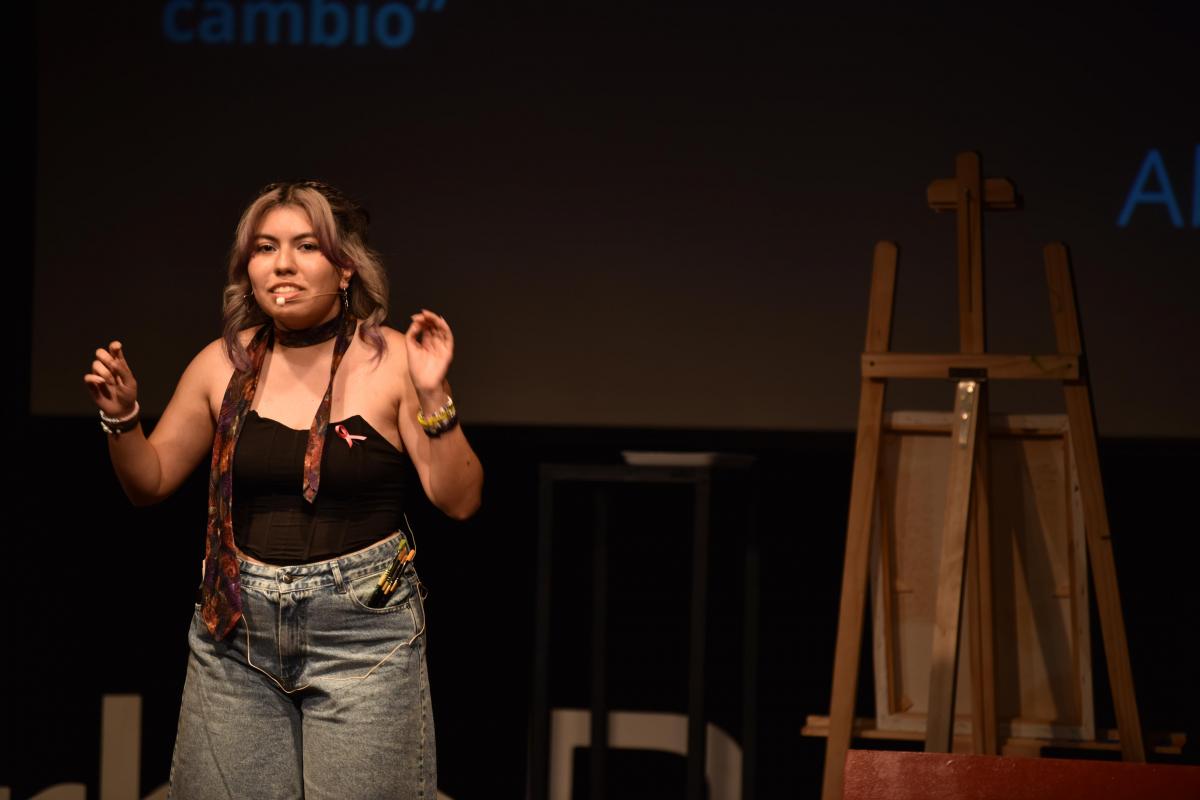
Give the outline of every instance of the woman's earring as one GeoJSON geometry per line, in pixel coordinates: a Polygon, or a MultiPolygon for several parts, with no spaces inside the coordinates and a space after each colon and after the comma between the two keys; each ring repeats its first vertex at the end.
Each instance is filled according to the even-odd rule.
{"type": "Polygon", "coordinates": [[[342,302],[344,312],[349,312],[348,285],[342,285],[340,288],[342,302]]]}

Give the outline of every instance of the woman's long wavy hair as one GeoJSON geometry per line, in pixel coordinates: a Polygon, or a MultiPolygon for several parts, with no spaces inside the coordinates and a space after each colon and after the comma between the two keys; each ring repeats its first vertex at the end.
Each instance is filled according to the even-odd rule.
{"type": "Polygon", "coordinates": [[[359,335],[375,352],[376,361],[383,356],[386,346],[379,327],[387,316],[389,292],[387,275],[378,254],[367,245],[368,211],[333,187],[319,181],[276,182],[263,188],[241,216],[230,255],[223,304],[223,338],[225,351],[237,369],[244,371],[250,368],[249,356],[238,335],[242,330],[272,322],[253,297],[247,268],[262,221],[272,209],[287,206],[298,208],[308,215],[323,255],[339,270],[349,268],[354,271],[348,290],[349,312],[360,320],[359,335]]]}

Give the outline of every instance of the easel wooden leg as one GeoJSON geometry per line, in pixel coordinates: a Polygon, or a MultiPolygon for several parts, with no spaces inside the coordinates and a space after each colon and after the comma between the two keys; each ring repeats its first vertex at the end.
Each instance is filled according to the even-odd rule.
{"type": "Polygon", "coordinates": [[[968,539],[968,603],[966,608],[969,620],[972,703],[972,751],[977,754],[994,754],[998,752],[995,692],[995,672],[992,568],[990,530],[989,452],[990,448],[988,394],[984,383],[979,388],[977,412],[980,422],[977,430],[972,497],[968,539]]]}
{"type": "MultiPolygon", "coordinates": [[[[841,800],[844,763],[852,732],[866,593],[871,524],[875,503],[886,385],[886,380],[863,378],[861,387],[856,446],[834,664],[829,730],[822,791],[822,800],[841,800]]],[[[885,352],[889,346],[896,273],[897,249],[893,243],[881,242],[875,248],[866,344],[866,352],[885,352]]]]}
{"type": "Polygon", "coordinates": [[[978,427],[978,382],[971,380],[959,381],[956,389],[947,492],[934,623],[925,750],[931,752],[952,752],[955,688],[956,679],[968,524],[978,427]]]}
{"type": "MultiPolygon", "coordinates": [[[[1099,465],[1095,423],[1088,379],[1085,372],[1078,381],[1063,381],[1064,395],[1083,505],[1085,531],[1123,758],[1127,761],[1145,762],[1145,751],[1130,662],[1099,465]]],[[[1066,247],[1059,242],[1045,246],[1044,253],[1049,290],[1059,352],[1083,354],[1083,344],[1075,298],[1073,279],[1066,247]]]]}

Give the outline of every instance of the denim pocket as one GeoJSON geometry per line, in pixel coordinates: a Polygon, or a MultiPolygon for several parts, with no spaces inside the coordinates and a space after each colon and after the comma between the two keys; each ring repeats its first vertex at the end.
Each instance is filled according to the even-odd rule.
{"type": "Polygon", "coordinates": [[[345,593],[355,614],[361,618],[369,616],[382,617],[390,616],[394,620],[397,613],[406,610],[401,627],[405,630],[401,634],[410,646],[423,639],[426,629],[426,619],[424,605],[425,590],[412,567],[408,566],[394,591],[380,608],[371,608],[367,604],[377,585],[382,571],[349,581],[345,593]]]}
{"type": "Polygon", "coordinates": [[[407,575],[401,578],[392,594],[386,598],[382,606],[375,608],[369,607],[368,603],[376,588],[383,573],[383,570],[348,582],[346,594],[354,606],[361,611],[373,614],[386,614],[393,613],[410,606],[414,592],[411,582],[407,575]]]}

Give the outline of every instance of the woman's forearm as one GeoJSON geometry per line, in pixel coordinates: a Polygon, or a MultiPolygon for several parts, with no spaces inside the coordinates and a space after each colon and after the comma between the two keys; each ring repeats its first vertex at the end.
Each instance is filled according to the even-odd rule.
{"type": "MultiPolygon", "coordinates": [[[[431,502],[450,517],[463,520],[473,515],[480,505],[483,477],[482,468],[460,425],[455,424],[435,436],[425,436],[421,442],[428,471],[427,490],[431,502]]],[[[417,393],[422,409],[444,409],[449,400],[448,387],[432,392],[417,393]]],[[[427,417],[436,412],[424,412],[427,417]]]]}
{"type": "Polygon", "coordinates": [[[109,453],[117,478],[130,501],[136,505],[147,505],[160,501],[163,497],[160,489],[162,482],[162,470],[158,453],[145,435],[139,422],[135,428],[120,434],[108,436],[109,453]]]}
{"type": "Polygon", "coordinates": [[[454,519],[463,520],[474,514],[479,507],[481,500],[483,473],[478,459],[467,440],[460,426],[455,427],[429,440],[429,481],[431,500],[439,509],[454,519]]]}

